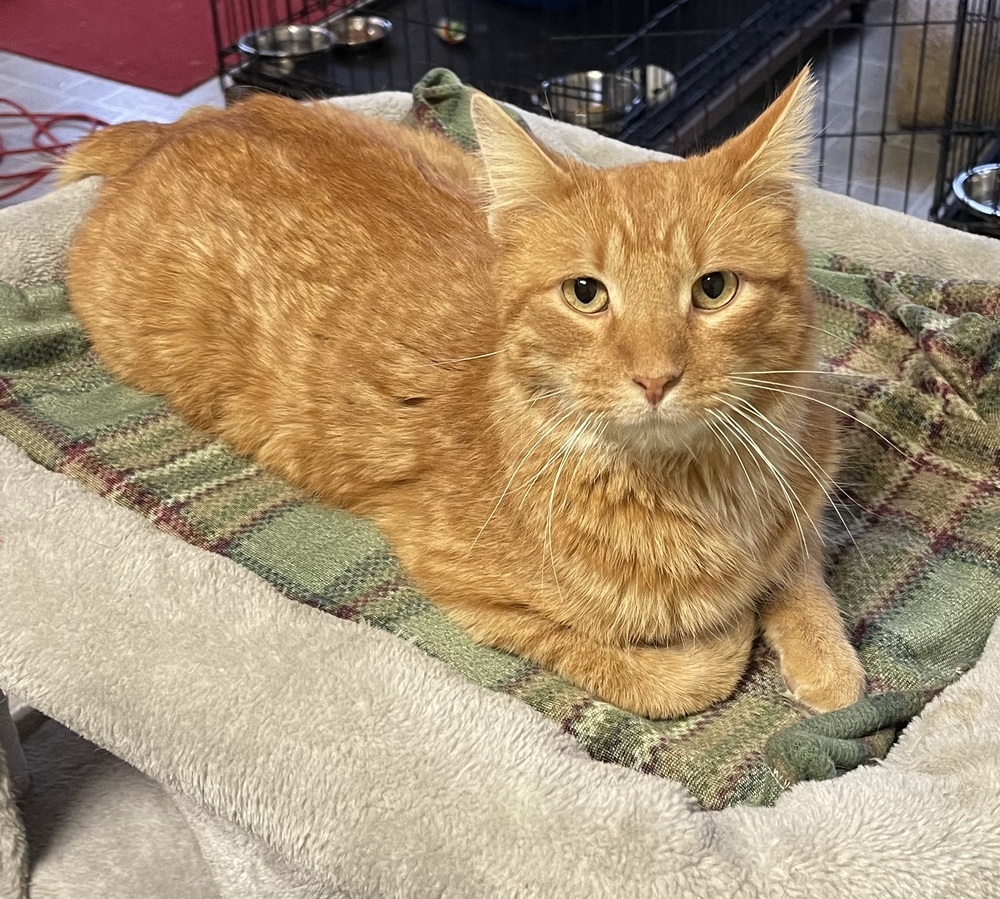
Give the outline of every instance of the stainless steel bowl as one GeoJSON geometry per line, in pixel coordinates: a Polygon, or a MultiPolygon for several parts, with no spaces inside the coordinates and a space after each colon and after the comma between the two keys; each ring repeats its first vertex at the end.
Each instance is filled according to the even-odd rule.
{"type": "Polygon", "coordinates": [[[953,190],[960,203],[974,213],[995,223],[1000,222],[1000,164],[994,163],[974,167],[960,173],[953,179],[953,190]]]}
{"type": "Polygon", "coordinates": [[[677,93],[677,81],[672,72],[659,65],[649,64],[644,69],[638,68],[632,69],[627,72],[627,76],[641,86],[645,74],[646,102],[650,106],[671,100],[677,93]]]}
{"type": "Polygon", "coordinates": [[[558,119],[608,133],[617,132],[623,118],[642,101],[642,92],[638,83],[628,76],[592,70],[553,78],[541,83],[541,94],[533,98],[536,105],[558,119]]]}
{"type": "Polygon", "coordinates": [[[334,46],[338,48],[355,49],[367,48],[384,40],[392,32],[392,24],[389,20],[376,16],[367,16],[355,15],[338,19],[330,22],[328,27],[333,39],[334,46]]]}
{"type": "Polygon", "coordinates": [[[245,54],[271,60],[290,60],[328,51],[333,42],[330,32],[327,28],[316,25],[301,25],[286,24],[258,30],[239,39],[237,47],[245,54]]]}

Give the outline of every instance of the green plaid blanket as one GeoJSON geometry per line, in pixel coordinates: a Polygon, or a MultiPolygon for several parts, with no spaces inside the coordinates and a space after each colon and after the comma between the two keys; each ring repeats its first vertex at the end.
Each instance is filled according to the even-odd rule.
{"type": "MultiPolygon", "coordinates": [[[[290,598],[388,630],[451,665],[481,686],[521,699],[574,736],[593,758],[680,781],[709,809],[736,803],[771,804],[791,782],[823,778],[885,755],[898,730],[936,692],[976,662],[1000,606],[1000,330],[1000,286],[973,282],[942,282],[904,274],[867,271],[841,258],[817,259],[811,273],[822,317],[831,403],[845,410],[846,458],[838,514],[829,514],[829,578],[865,665],[873,695],[847,710],[810,718],[788,700],[771,651],[760,645],[733,699],[682,720],[655,722],[618,710],[522,659],[473,644],[410,584],[385,541],[371,523],[317,503],[207,435],[191,429],[157,397],[143,395],[114,380],[95,358],[59,284],[19,289],[0,282],[0,432],[42,465],[72,477],[194,545],[227,556],[263,577],[290,598]]],[[[450,125],[420,86],[416,119],[448,132],[450,125]]],[[[462,87],[452,84],[446,94],[461,129],[462,87]]]]}

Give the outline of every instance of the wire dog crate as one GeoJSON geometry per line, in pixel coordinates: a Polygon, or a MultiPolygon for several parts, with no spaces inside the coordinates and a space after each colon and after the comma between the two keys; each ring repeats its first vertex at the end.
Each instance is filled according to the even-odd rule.
{"type": "Polygon", "coordinates": [[[219,72],[228,98],[249,90],[269,90],[304,99],[412,87],[431,67],[448,67],[465,81],[505,101],[616,136],[627,142],[683,155],[723,139],[757,115],[798,68],[811,61],[821,88],[815,157],[817,182],[829,189],[972,231],[1000,236],[1000,0],[731,0],[725,4],[704,0],[386,0],[211,0],[218,48],[219,72]]]}

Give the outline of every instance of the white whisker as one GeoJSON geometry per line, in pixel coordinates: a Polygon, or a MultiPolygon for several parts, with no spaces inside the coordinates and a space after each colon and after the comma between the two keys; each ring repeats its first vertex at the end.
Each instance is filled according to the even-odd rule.
{"type": "Polygon", "coordinates": [[[726,435],[723,429],[726,424],[723,413],[713,409],[708,410],[717,420],[718,424],[705,420],[711,432],[721,439],[729,448],[736,459],[746,478],[760,515],[762,526],[766,528],[767,524],[763,509],[753,481],[738,451],[726,435]]]}
{"type": "MultiPolygon", "coordinates": [[[[774,434],[786,439],[795,445],[785,444],[793,452],[801,451],[808,459],[810,464],[815,467],[834,488],[840,490],[839,486],[834,478],[819,464],[798,439],[793,436],[745,399],[729,393],[722,393],[721,395],[736,401],[743,409],[762,421],[772,430],[774,434]]],[[[807,465],[806,460],[800,456],[800,461],[807,465]]]]}
{"type": "Polygon", "coordinates": [[[746,386],[752,386],[760,390],[765,390],[783,394],[796,398],[810,401],[828,408],[853,420],[873,433],[889,447],[912,463],[916,461],[873,427],[848,411],[802,392],[795,392],[795,389],[783,389],[776,387],[750,383],[746,386]]]}
{"type": "Polygon", "coordinates": [[[487,358],[497,355],[502,351],[495,351],[487,353],[471,356],[454,359],[444,360],[437,360],[429,362],[428,364],[434,366],[453,364],[480,359],[487,358]]]}
{"type": "Polygon", "coordinates": [[[595,414],[591,413],[577,428],[568,439],[558,468],[554,479],[549,499],[546,523],[546,541],[554,579],[560,598],[562,598],[562,593],[555,561],[552,534],[552,528],[553,510],[557,488],[561,474],[570,455],[575,445],[595,414]]]}
{"type": "Polygon", "coordinates": [[[815,325],[806,323],[802,326],[823,333],[831,338],[840,342],[846,346],[852,346],[854,342],[842,336],[815,325]]]}
{"type": "Polygon", "coordinates": [[[766,374],[814,374],[850,378],[864,378],[865,376],[857,373],[845,372],[839,372],[827,370],[815,369],[817,370],[754,370],[746,372],[731,372],[735,376],[748,376],[766,374]]]}
{"type": "MultiPolygon", "coordinates": [[[[538,471],[521,490],[522,496],[518,508],[522,509],[532,488],[542,477],[547,470],[559,459],[562,449],[560,446],[541,467],[538,471]]],[[[593,416],[588,416],[588,419],[593,416]]]]}
{"type": "Polygon", "coordinates": [[[518,509],[522,509],[531,490],[549,468],[559,460],[564,448],[564,444],[558,448],[540,468],[538,471],[521,490],[522,496],[518,509]]]}
{"type": "Polygon", "coordinates": [[[606,422],[602,425],[603,417],[600,413],[592,413],[584,424],[588,427],[592,421],[596,420],[596,424],[601,426],[600,431],[594,431],[594,440],[589,447],[585,446],[578,456],[576,464],[570,475],[571,481],[575,479],[578,473],[581,464],[586,455],[587,449],[593,446],[601,437],[605,431],[607,426],[606,422]]]}
{"type": "Polygon", "coordinates": [[[542,433],[526,453],[512,473],[492,510],[470,546],[470,551],[474,548],[479,539],[494,516],[508,492],[516,477],[534,451],[553,431],[575,413],[571,410],[553,423],[542,433]]]}
{"type": "Polygon", "coordinates": [[[733,420],[729,414],[716,409],[715,411],[724,418],[732,436],[742,445],[748,449],[749,456],[759,473],[761,480],[760,482],[767,495],[768,499],[772,499],[772,493],[767,474],[761,464],[759,458],[759,453],[756,448],[747,443],[745,434],[733,420]]]}
{"type": "Polygon", "coordinates": [[[543,400],[565,394],[563,390],[558,389],[533,396],[531,399],[527,400],[518,401],[517,404],[527,406],[529,407],[543,400]]]}
{"type": "MultiPolygon", "coordinates": [[[[796,524],[802,544],[805,558],[809,557],[808,546],[800,518],[793,499],[797,500],[803,512],[807,514],[804,504],[795,494],[784,475],[775,465],[755,440],[747,433],[745,429],[734,420],[730,418],[730,423],[737,432],[742,434],[750,446],[758,453],[760,458],[774,475],[779,487],[784,495],[796,524]]],[[[725,400],[720,401],[734,412],[739,413],[739,409],[725,400]]],[[[810,522],[822,542],[822,536],[819,532],[814,522],[810,522]]]]}
{"type": "Polygon", "coordinates": [[[734,380],[742,384],[749,385],[763,385],[779,387],[788,387],[799,390],[840,398],[845,397],[842,392],[820,388],[807,387],[803,385],[793,384],[789,384],[786,382],[734,376],[734,380]]]}
{"type": "Polygon", "coordinates": [[[850,539],[870,576],[874,577],[873,573],[858,545],[850,528],[820,476],[842,494],[847,495],[837,484],[834,478],[821,466],[802,444],[801,442],[751,404],[731,394],[723,394],[738,401],[744,409],[744,418],[750,421],[749,413],[764,423],[769,430],[765,430],[761,424],[756,425],[763,431],[788,450],[802,465],[804,469],[822,490],[829,504],[833,509],[850,539]]]}

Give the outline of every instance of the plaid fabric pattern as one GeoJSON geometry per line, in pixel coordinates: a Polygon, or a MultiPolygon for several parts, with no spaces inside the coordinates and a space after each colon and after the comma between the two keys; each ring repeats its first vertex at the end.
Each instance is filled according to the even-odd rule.
{"type": "Polygon", "coordinates": [[[935,693],[976,662],[1000,606],[1000,286],[974,282],[941,282],[904,274],[871,272],[834,257],[818,260],[812,271],[830,376],[821,400],[844,410],[846,457],[836,511],[827,516],[829,577],[865,666],[873,696],[839,713],[809,717],[788,699],[771,651],[759,645],[734,698],[702,713],[675,721],[651,721],[607,705],[530,662],[472,643],[409,582],[383,537],[372,523],[313,502],[298,490],[185,423],[159,398],[139,393],[113,379],[93,354],[59,284],[20,289],[0,282],[0,432],[45,467],[68,475],[189,543],[228,557],[254,571],[289,597],[346,619],[365,621],[407,640],[484,687],[519,698],[574,736],[592,757],[680,781],[708,809],[738,803],[771,804],[791,782],[826,777],[885,755],[902,725],[935,693]]]}

